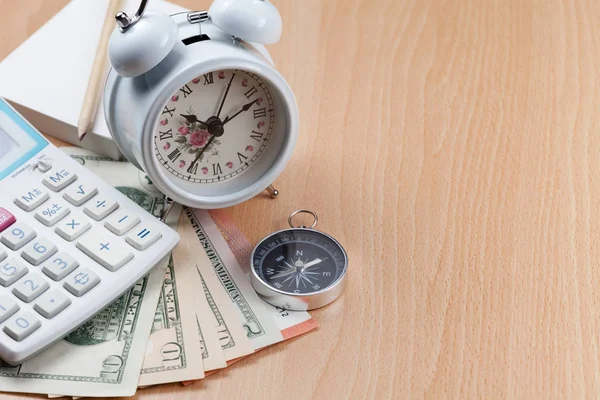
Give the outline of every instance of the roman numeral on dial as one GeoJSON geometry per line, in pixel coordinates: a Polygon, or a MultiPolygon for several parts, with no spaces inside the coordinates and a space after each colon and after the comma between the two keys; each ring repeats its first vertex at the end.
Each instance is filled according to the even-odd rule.
{"type": "Polygon", "coordinates": [[[187,170],[188,173],[196,175],[197,173],[199,163],[195,163],[191,165],[187,170]]]}
{"type": "Polygon", "coordinates": [[[184,95],[184,99],[185,98],[193,92],[187,84],[181,88],[180,91],[182,91],[184,95]]]}
{"type": "Polygon", "coordinates": [[[181,155],[181,151],[178,149],[174,149],[169,155],[168,153],[168,158],[173,162],[175,162],[181,155]]]}
{"type": "Polygon", "coordinates": [[[167,130],[169,131],[163,132],[159,131],[159,136],[161,141],[164,140],[168,139],[172,139],[173,137],[172,129],[167,130]]]}
{"type": "Polygon", "coordinates": [[[222,170],[220,164],[218,163],[214,164],[212,164],[213,170],[213,175],[217,175],[222,174],[222,170]]]}
{"type": "Polygon", "coordinates": [[[174,113],[176,109],[174,107],[173,109],[169,109],[168,106],[165,106],[162,112],[163,115],[167,113],[168,113],[170,117],[173,117],[174,113]]]}
{"type": "Polygon", "coordinates": [[[209,72],[211,73],[204,74],[204,85],[208,85],[214,83],[213,72],[209,72]]]}
{"type": "Polygon", "coordinates": [[[253,110],[254,116],[255,119],[259,118],[266,117],[266,108],[262,107],[264,108],[258,109],[253,110]]]}
{"type": "Polygon", "coordinates": [[[246,98],[249,99],[255,94],[258,93],[258,89],[257,91],[256,87],[252,87],[251,89],[244,93],[246,98]]]}
{"type": "Polygon", "coordinates": [[[253,130],[251,133],[250,137],[255,140],[259,142],[261,141],[263,134],[264,133],[258,132],[253,130]]]}
{"type": "Polygon", "coordinates": [[[248,159],[248,157],[243,154],[238,152],[237,155],[240,163],[246,162],[244,161],[248,159]]]}

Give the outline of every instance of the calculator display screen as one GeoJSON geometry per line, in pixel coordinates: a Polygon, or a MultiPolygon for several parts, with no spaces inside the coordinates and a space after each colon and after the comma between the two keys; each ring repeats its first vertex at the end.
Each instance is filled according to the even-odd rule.
{"type": "Polygon", "coordinates": [[[19,147],[15,140],[1,127],[0,128],[0,166],[3,159],[9,154],[17,147],[19,147]]]}
{"type": "Polygon", "coordinates": [[[0,180],[5,178],[27,162],[49,144],[46,141],[33,127],[11,108],[7,104],[4,100],[0,99],[0,180]]]}

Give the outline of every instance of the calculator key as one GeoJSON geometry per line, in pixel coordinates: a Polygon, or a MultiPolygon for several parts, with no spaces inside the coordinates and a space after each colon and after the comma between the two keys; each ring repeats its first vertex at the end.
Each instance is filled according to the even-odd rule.
{"type": "Polygon", "coordinates": [[[37,164],[37,168],[42,172],[46,172],[50,170],[52,167],[52,165],[50,161],[46,160],[40,160],[37,164]]]}
{"type": "Polygon", "coordinates": [[[0,261],[4,260],[7,256],[7,254],[1,247],[0,249],[0,261]]]}
{"type": "Polygon", "coordinates": [[[26,193],[22,193],[14,199],[15,204],[23,210],[28,212],[31,211],[39,206],[49,198],[49,194],[47,190],[46,190],[41,187],[34,187],[29,189],[26,193]]]}
{"type": "Polygon", "coordinates": [[[83,183],[79,182],[79,183],[68,188],[63,195],[64,198],[72,204],[76,206],[80,206],[86,202],[98,193],[98,188],[89,184],[83,183]]]}
{"type": "Polygon", "coordinates": [[[61,220],[70,213],[70,209],[68,207],[65,202],[59,201],[55,201],[40,209],[35,213],[35,218],[40,222],[49,227],[54,225],[61,220]]]}
{"type": "Polygon", "coordinates": [[[62,169],[54,169],[44,175],[43,181],[44,185],[56,192],[58,192],[73,182],[77,179],[77,175],[67,169],[62,169]]]}
{"type": "Polygon", "coordinates": [[[39,265],[51,256],[57,251],[57,247],[53,243],[46,239],[41,237],[30,242],[24,249],[21,254],[23,258],[33,265],[39,265]]]}
{"type": "Polygon", "coordinates": [[[55,281],[59,281],[74,270],[79,266],[79,262],[67,253],[61,252],[56,255],[52,257],[43,265],[42,270],[46,275],[55,281]]]}
{"type": "Polygon", "coordinates": [[[51,319],[71,304],[71,302],[67,296],[63,292],[59,290],[50,290],[39,297],[36,301],[34,305],[34,309],[40,314],[47,319],[51,319]]]}
{"type": "Polygon", "coordinates": [[[1,232],[5,230],[16,222],[16,217],[7,210],[1,207],[0,208],[0,232],[1,232]]]}
{"type": "Polygon", "coordinates": [[[162,235],[157,229],[153,228],[142,227],[137,229],[129,235],[126,239],[127,243],[128,243],[136,249],[141,251],[147,248],[159,239],[162,235]]]}
{"type": "Polygon", "coordinates": [[[86,268],[82,268],[77,270],[67,277],[67,278],[63,285],[69,292],[78,297],[80,297],[86,293],[90,290],[100,282],[100,278],[96,274],[90,270],[86,268]]]}
{"type": "Polygon", "coordinates": [[[117,202],[109,197],[99,195],[90,203],[88,203],[84,209],[85,213],[96,221],[100,221],[117,209],[120,206],[117,202]]]}
{"type": "Polygon", "coordinates": [[[74,213],[59,223],[55,230],[56,233],[64,239],[68,241],[73,241],[87,231],[91,226],[89,219],[78,213],[74,213]]]}
{"type": "Polygon", "coordinates": [[[19,310],[18,304],[10,297],[6,295],[0,295],[0,323],[4,322],[5,320],[19,310]]]}
{"type": "Polygon", "coordinates": [[[12,338],[17,341],[21,341],[27,337],[41,326],[40,320],[32,313],[28,311],[22,311],[10,319],[6,324],[3,330],[8,335],[12,338]]]}
{"type": "Polygon", "coordinates": [[[94,231],[83,237],[77,244],[77,248],[107,269],[112,272],[116,271],[133,258],[133,255],[129,248],[122,240],[107,232],[94,231]]]}
{"type": "Polygon", "coordinates": [[[22,277],[28,272],[28,268],[22,263],[18,260],[14,258],[10,258],[6,261],[0,263],[0,285],[5,287],[9,286],[22,277]]]}
{"type": "Polygon", "coordinates": [[[0,239],[1,242],[12,250],[15,251],[19,249],[30,241],[37,236],[36,232],[31,228],[27,225],[23,223],[16,223],[9,229],[4,233],[0,239]]]}
{"type": "Polygon", "coordinates": [[[123,209],[118,212],[113,214],[107,221],[104,225],[109,230],[118,236],[122,235],[138,224],[140,220],[138,216],[126,210],[123,209]]]}
{"type": "Polygon", "coordinates": [[[30,272],[13,286],[12,293],[24,302],[28,303],[35,299],[49,288],[48,282],[40,275],[36,272],[30,272]]]}

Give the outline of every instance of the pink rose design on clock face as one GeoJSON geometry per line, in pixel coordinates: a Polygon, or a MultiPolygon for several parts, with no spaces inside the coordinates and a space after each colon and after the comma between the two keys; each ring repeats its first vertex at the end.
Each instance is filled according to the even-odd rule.
{"type": "Polygon", "coordinates": [[[188,136],[188,142],[194,150],[195,149],[196,149],[204,147],[207,143],[207,142],[210,137],[210,133],[207,131],[203,130],[199,130],[192,133],[188,136]]]}
{"type": "Polygon", "coordinates": [[[274,114],[277,108],[274,103],[278,96],[273,95],[274,88],[260,76],[250,71],[216,67],[206,73],[196,73],[187,79],[187,83],[178,82],[178,87],[166,96],[162,109],[158,110],[154,121],[153,144],[154,153],[165,173],[170,174],[176,185],[199,184],[209,192],[212,187],[218,188],[217,192],[242,174],[250,180],[263,173],[281,142],[271,143],[281,132],[286,125],[286,113],[274,114]]]}

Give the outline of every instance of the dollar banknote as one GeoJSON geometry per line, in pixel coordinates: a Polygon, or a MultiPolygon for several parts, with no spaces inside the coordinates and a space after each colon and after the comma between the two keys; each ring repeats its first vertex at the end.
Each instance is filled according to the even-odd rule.
{"type": "MultiPolygon", "coordinates": [[[[209,213],[212,219],[218,228],[225,241],[244,272],[248,275],[250,272],[250,259],[253,246],[248,240],[235,223],[231,220],[226,212],[222,210],[211,210],[209,213]]],[[[285,341],[308,332],[318,327],[317,323],[308,312],[302,311],[290,311],[270,305],[266,307],[276,310],[277,314],[275,321],[285,341]]]]}
{"type": "Polygon", "coordinates": [[[173,254],[167,267],[162,289],[156,310],[153,325],[139,379],[139,386],[147,386],[170,382],[177,382],[189,379],[199,379],[204,377],[204,369],[202,361],[202,350],[197,329],[196,313],[194,307],[192,292],[194,288],[189,278],[195,271],[191,274],[182,267],[177,256],[173,254]]]}
{"type": "Polygon", "coordinates": [[[20,365],[12,366],[4,364],[0,365],[0,390],[28,393],[59,393],[75,396],[130,396],[135,393],[156,306],[167,260],[165,259],[146,277],[137,282],[130,290],[111,305],[47,350],[20,365]]]}
{"type": "MultiPolygon", "coordinates": [[[[210,313],[203,312],[201,308],[197,309],[197,314],[199,321],[209,320],[216,332],[223,356],[225,361],[232,360],[252,353],[254,350],[239,320],[235,310],[227,294],[213,270],[210,261],[203,249],[198,242],[194,227],[187,216],[182,215],[179,225],[180,241],[176,250],[187,257],[189,263],[193,265],[196,271],[196,278],[199,285],[195,292],[196,300],[201,306],[205,303],[209,306],[210,313]]],[[[218,365],[223,365],[221,360],[218,365]]]]}
{"type": "MultiPolygon", "coordinates": [[[[202,282],[197,272],[195,260],[197,251],[183,244],[177,246],[172,253],[177,261],[178,268],[185,270],[185,278],[193,289],[186,301],[193,306],[194,312],[194,319],[198,334],[203,367],[204,371],[210,371],[226,367],[225,357],[221,347],[217,333],[216,327],[211,316],[211,309],[207,302],[202,289],[202,282]]],[[[192,233],[186,216],[181,214],[178,230],[181,238],[192,233]]]]}
{"type": "MultiPolygon", "coordinates": [[[[216,327],[211,316],[212,310],[203,292],[199,292],[194,298],[196,309],[196,318],[199,335],[201,339],[201,346],[204,371],[211,371],[220,369],[226,367],[226,358],[220,343],[216,327]]],[[[198,275],[197,277],[201,287],[206,288],[204,283],[198,275]]]]}
{"type": "MultiPolygon", "coordinates": [[[[202,361],[202,343],[200,339],[193,298],[194,288],[190,279],[196,275],[194,267],[176,263],[177,258],[173,257],[167,269],[154,319],[145,357],[139,379],[139,386],[146,386],[170,382],[175,382],[191,379],[198,379],[204,377],[204,369],[202,361]]],[[[162,210],[164,197],[147,176],[128,162],[118,162],[106,157],[100,156],[80,148],[62,148],[65,152],[78,161],[85,167],[132,198],[156,215],[162,210]],[[147,198],[133,191],[142,191],[150,194],[154,199],[147,198]]],[[[168,216],[169,221],[178,221],[182,206],[175,205],[168,216]]]]}
{"type": "Polygon", "coordinates": [[[219,231],[207,211],[203,210],[193,210],[186,207],[184,209],[194,228],[197,239],[209,260],[211,268],[228,295],[238,314],[239,319],[246,331],[246,334],[255,350],[268,346],[283,340],[282,336],[275,323],[276,313],[266,307],[266,303],[262,301],[252,287],[249,279],[243,272],[219,231]]]}
{"type": "MultiPolygon", "coordinates": [[[[209,213],[213,221],[226,242],[230,251],[236,259],[244,272],[249,273],[250,257],[253,247],[246,237],[237,226],[228,216],[226,212],[222,210],[211,210],[209,213]]],[[[276,307],[266,304],[266,307],[271,309],[271,315],[276,314],[275,322],[277,327],[280,331],[284,340],[289,340],[318,328],[318,324],[311,316],[308,312],[300,311],[291,311],[276,307]]],[[[240,357],[227,362],[228,367],[246,357],[240,357]]],[[[184,385],[189,385],[197,381],[185,381],[184,385]]]]}

